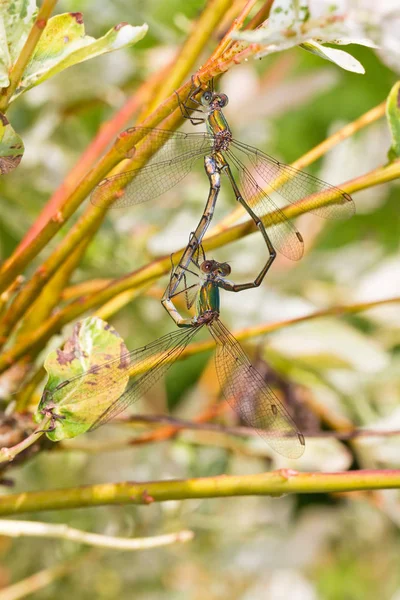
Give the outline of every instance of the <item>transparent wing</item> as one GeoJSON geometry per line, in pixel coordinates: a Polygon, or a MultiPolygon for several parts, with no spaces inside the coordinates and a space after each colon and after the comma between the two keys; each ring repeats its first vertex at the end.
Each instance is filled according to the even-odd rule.
{"type": "Polygon", "coordinates": [[[173,267],[168,286],[164,294],[164,298],[182,301],[188,310],[192,307],[198,295],[200,287],[200,265],[204,259],[204,252],[202,246],[193,245],[193,239],[191,235],[189,244],[185,249],[177,263],[173,263],[173,267]]]}
{"type": "MultiPolygon", "coordinates": [[[[127,388],[121,397],[114,402],[93,424],[89,430],[92,430],[107,422],[122,412],[130,405],[135,402],[142,396],[143,392],[153,386],[171,366],[183,351],[191,340],[202,326],[198,326],[178,330],[164,336],[149,345],[142,348],[140,352],[135,350],[134,359],[134,363],[130,368],[131,378],[127,388]]],[[[107,378],[107,372],[103,374],[107,378]]]]}
{"type": "Polygon", "coordinates": [[[138,130],[146,132],[146,136],[139,146],[141,158],[149,158],[148,162],[144,167],[127,171],[102,180],[92,193],[91,202],[98,206],[108,206],[111,198],[115,198],[112,207],[118,208],[145,202],[158,196],[174,186],[188,174],[195,160],[211,152],[213,147],[214,138],[206,133],[185,133],[143,128],[133,128],[128,131],[133,132],[138,130]]]}
{"type": "Polygon", "coordinates": [[[74,408],[75,421],[79,414],[81,406],[85,422],[91,421],[87,413],[90,410],[93,420],[90,431],[107,422],[141,397],[142,393],[156,383],[174,362],[202,326],[189,328],[177,330],[162,337],[152,343],[131,352],[123,354],[117,359],[94,366],[87,372],[60,384],[54,391],[64,398],[68,395],[68,404],[74,408]],[[114,388],[119,385],[123,381],[121,393],[117,399],[110,402],[110,397],[114,388]]]}
{"type": "Polygon", "coordinates": [[[298,260],[302,257],[304,250],[304,243],[301,235],[291,221],[289,221],[282,211],[273,200],[257,183],[249,171],[238,158],[238,157],[228,150],[227,153],[230,162],[236,167],[240,174],[240,181],[238,186],[245,201],[250,207],[255,214],[259,217],[266,228],[274,248],[291,260],[298,260]]]}
{"type": "Polygon", "coordinates": [[[310,211],[321,217],[331,219],[341,219],[351,217],[355,212],[355,205],[350,195],[337,188],[305,172],[280,162],[266,154],[250,146],[236,140],[232,140],[232,145],[247,156],[255,170],[271,188],[285,200],[291,203],[295,203],[303,198],[307,197],[307,205],[310,211]],[[318,206],[321,200],[325,202],[324,206],[318,206]]]}
{"type": "Polygon", "coordinates": [[[218,319],[208,325],[210,331],[217,344],[216,357],[216,368],[220,384],[226,399],[231,406],[238,414],[243,422],[254,428],[261,437],[278,453],[288,458],[298,458],[303,454],[305,447],[304,437],[298,430],[294,422],[287,411],[258,372],[251,364],[239,343],[218,319]]]}

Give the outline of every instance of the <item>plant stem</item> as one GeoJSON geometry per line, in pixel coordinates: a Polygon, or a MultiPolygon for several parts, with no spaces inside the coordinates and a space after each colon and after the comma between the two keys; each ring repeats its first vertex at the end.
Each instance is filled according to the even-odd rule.
{"type": "MultiPolygon", "coordinates": [[[[162,94],[159,89],[156,94],[159,101],[164,100],[166,96],[179,86],[183,78],[189,73],[208,40],[214,27],[219,21],[231,0],[210,0],[196,23],[194,23],[191,32],[169,67],[161,69],[152,76],[130,97],[124,105],[109,121],[102,125],[101,129],[62,183],[47,203],[39,216],[19,245],[14,254],[17,257],[31,242],[39,232],[60,209],[68,197],[76,188],[80,181],[100,157],[110,143],[127,125],[141,106],[147,105],[151,102],[151,110],[146,109],[146,116],[160,103],[153,100],[155,90],[160,83],[165,81],[162,94]]],[[[144,116],[142,112],[138,122],[143,120],[144,116]]]]}
{"type": "Polygon", "coordinates": [[[173,533],[142,538],[128,538],[97,534],[70,527],[65,524],[56,524],[33,521],[19,521],[2,520],[0,523],[0,535],[14,537],[36,537],[43,538],[64,539],[78,543],[96,547],[112,549],[133,551],[150,549],[163,546],[189,541],[193,539],[194,535],[192,531],[184,530],[173,533]]]}
{"type": "MultiPolygon", "coordinates": [[[[60,328],[88,310],[109,300],[124,291],[150,283],[166,273],[170,267],[170,257],[166,256],[114,282],[95,294],[79,299],[49,318],[49,320],[28,336],[20,340],[9,350],[0,355],[0,374],[26,353],[40,350],[53,334],[58,332],[60,328]]],[[[360,177],[345,183],[340,186],[344,191],[350,193],[398,178],[400,174],[400,162],[398,161],[385,166],[378,168],[360,177]]],[[[253,222],[249,221],[230,228],[214,236],[205,238],[204,247],[206,252],[241,238],[257,230],[253,222]]],[[[293,218],[315,208],[315,201],[318,195],[313,195],[313,206],[309,205],[307,198],[284,208],[282,212],[289,218],[293,218]]],[[[172,256],[179,258],[182,252],[182,248],[172,256]]],[[[275,222],[274,213],[270,214],[270,224],[275,222]]],[[[321,194],[320,206],[323,206],[326,200],[321,194]]],[[[79,232],[75,232],[76,242],[81,238],[79,232]]],[[[63,249],[64,253],[68,251],[69,245],[63,249]]],[[[280,219],[278,214],[276,220],[280,219]]]]}
{"type": "MultiPolygon", "coordinates": [[[[60,442],[62,450],[72,451],[103,452],[113,451],[146,443],[164,441],[183,431],[189,430],[210,432],[219,434],[258,438],[258,433],[253,427],[239,426],[227,426],[208,421],[221,413],[223,408],[227,407],[226,403],[220,405],[217,410],[196,416],[191,420],[184,419],[163,414],[155,415],[132,415],[129,419],[113,420],[113,424],[144,424],[150,426],[156,425],[160,427],[133,438],[124,439],[116,438],[93,442],[82,440],[67,440],[60,442]]],[[[400,429],[389,430],[377,429],[357,429],[352,425],[346,430],[342,431],[314,430],[302,430],[307,439],[334,439],[345,441],[362,438],[383,438],[400,436],[400,429]]]]}
{"type": "Polygon", "coordinates": [[[291,469],[283,469],[273,472],[250,475],[229,476],[225,475],[213,477],[182,480],[173,480],[138,483],[125,482],[121,483],[91,485],[73,488],[27,492],[0,497],[0,515],[21,514],[32,511],[37,512],[97,506],[129,504],[145,504],[175,500],[253,496],[279,496],[291,493],[332,493],[382,489],[400,489],[400,470],[363,470],[333,473],[307,472],[302,473],[291,469]]]}
{"type": "Polygon", "coordinates": [[[90,242],[90,238],[86,237],[80,242],[52,277],[43,288],[40,293],[31,304],[17,333],[17,339],[27,334],[41,325],[48,317],[51,313],[54,307],[57,305],[63,289],[66,287],[76,267],[79,263],[90,242]]]}
{"type": "MultiPolygon", "coordinates": [[[[328,152],[339,143],[355,134],[358,131],[374,122],[385,115],[386,105],[386,101],[384,101],[368,111],[352,122],[347,124],[339,130],[330,136],[292,163],[293,167],[300,170],[316,161],[328,152]]],[[[245,213],[243,206],[239,206],[223,219],[212,229],[211,233],[215,234],[238,221],[245,213]]]]}
{"type": "Polygon", "coordinates": [[[234,19],[231,26],[225,34],[218,46],[211,56],[208,59],[207,63],[210,64],[219,58],[226,50],[232,43],[231,37],[234,32],[239,30],[243,24],[246,18],[251,11],[255,4],[256,4],[257,0],[248,0],[242,10],[240,14],[236,19],[234,19]]]}
{"type": "MultiPolygon", "coordinates": [[[[349,314],[353,314],[388,304],[400,302],[400,296],[381,300],[359,303],[348,305],[338,305],[303,316],[247,328],[242,329],[233,333],[235,337],[240,341],[272,333],[283,328],[307,321],[325,317],[349,314]]],[[[182,359],[200,352],[205,352],[213,349],[215,345],[213,341],[208,341],[190,344],[182,353],[178,359],[182,359]]]]}
{"type": "Polygon", "coordinates": [[[19,600],[35,592],[43,589],[58,579],[64,577],[70,573],[75,571],[85,560],[94,558],[94,551],[90,551],[72,559],[64,561],[52,567],[44,569],[14,584],[0,590],[0,600],[19,600]]]}
{"type": "MultiPolygon", "coordinates": [[[[44,283],[58,267],[76,244],[78,239],[86,238],[89,230],[92,235],[96,232],[105,214],[92,207],[84,215],[62,243],[57,251],[39,268],[25,289],[9,308],[8,314],[4,318],[4,323],[0,324],[0,341],[7,338],[15,324],[36,295],[44,283]]],[[[310,151],[293,164],[298,168],[303,167],[321,156],[336,144],[372,122],[384,114],[385,108],[385,103],[381,103],[351,123],[346,126],[310,151]]],[[[213,228],[211,233],[215,235],[221,232],[243,215],[243,207],[239,207],[213,228]]],[[[400,169],[396,171],[398,163],[393,164],[398,177],[400,169]]],[[[362,176],[359,180],[363,181],[366,176],[362,176]]]]}
{"type": "Polygon", "coordinates": [[[8,88],[2,88],[0,95],[0,111],[4,113],[7,109],[14,93],[30,60],[46,26],[48,18],[49,18],[57,0],[44,0],[24,45],[15,63],[11,69],[9,78],[10,82],[8,88]]]}
{"type": "Polygon", "coordinates": [[[43,429],[45,429],[50,422],[50,418],[44,418],[39,427],[31,434],[19,443],[9,448],[5,447],[0,448],[0,463],[11,462],[16,456],[29,447],[35,443],[43,434],[43,429]]]}
{"type": "MultiPolygon", "coordinates": [[[[17,255],[15,254],[6,261],[0,268],[0,293],[31,261],[59,230],[61,226],[75,211],[94,188],[124,157],[123,152],[131,152],[145,136],[145,130],[135,131],[128,134],[125,131],[118,141],[118,146],[113,146],[96,167],[91,170],[79,183],[74,190],[66,199],[62,207],[43,228],[25,249],[17,255]]],[[[245,60],[259,50],[250,46],[246,54],[237,59],[234,52],[228,49],[224,58],[202,69],[196,74],[204,84],[208,82],[242,60],[245,60]]],[[[172,94],[141,124],[148,128],[157,127],[163,120],[173,116],[173,112],[178,110],[176,94],[172,94]]],[[[181,97],[187,97],[192,85],[192,81],[188,81],[177,90],[177,94],[181,97]]],[[[182,119],[179,112],[164,129],[171,129],[172,122],[175,129],[182,119]]],[[[104,217],[105,207],[102,213],[99,208],[97,214],[104,217]]],[[[114,199],[110,198],[110,205],[114,199]]]]}
{"type": "Polygon", "coordinates": [[[192,24],[190,35],[180,50],[169,71],[168,77],[164,79],[162,84],[157,90],[157,92],[145,112],[141,114],[141,120],[154,110],[159,103],[160,103],[179,86],[184,78],[188,76],[201,52],[209,41],[214,31],[229,8],[232,4],[232,0],[209,0],[204,10],[197,21],[192,24]]]}

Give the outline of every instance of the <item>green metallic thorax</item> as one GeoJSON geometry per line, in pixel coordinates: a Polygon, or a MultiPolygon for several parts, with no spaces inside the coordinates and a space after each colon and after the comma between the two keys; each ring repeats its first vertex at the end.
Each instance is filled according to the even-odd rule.
{"type": "Polygon", "coordinates": [[[214,135],[224,131],[230,131],[229,126],[223,114],[220,110],[213,110],[208,116],[206,123],[207,131],[212,135],[214,135]]]}
{"type": "Polygon", "coordinates": [[[197,305],[197,316],[200,316],[206,312],[206,311],[210,311],[219,313],[220,309],[220,294],[218,285],[213,281],[208,280],[203,283],[198,294],[197,305]]]}

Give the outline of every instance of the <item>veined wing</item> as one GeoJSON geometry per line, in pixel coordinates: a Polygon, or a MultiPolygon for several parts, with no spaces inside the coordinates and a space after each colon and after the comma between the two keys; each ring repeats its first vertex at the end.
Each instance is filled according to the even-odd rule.
{"type": "Polygon", "coordinates": [[[110,199],[115,199],[111,206],[119,208],[141,203],[157,197],[175,185],[189,173],[195,160],[211,152],[214,144],[214,138],[206,133],[187,133],[145,128],[131,128],[128,132],[141,131],[146,131],[146,136],[138,147],[141,159],[149,159],[144,167],[130,170],[109,177],[101,181],[92,193],[91,202],[98,206],[110,206],[110,199]]]}
{"type": "MultiPolygon", "coordinates": [[[[139,350],[136,350],[131,358],[131,363],[130,372],[133,371],[127,388],[120,398],[115,401],[111,405],[93,424],[89,430],[92,430],[107,422],[122,412],[130,405],[135,402],[142,396],[143,392],[153,386],[171,366],[183,351],[191,340],[202,326],[195,326],[188,328],[180,329],[164,336],[139,350]]],[[[107,373],[103,373],[103,380],[107,377],[107,373]]]]}
{"type": "Polygon", "coordinates": [[[238,414],[244,423],[254,428],[261,437],[278,453],[288,458],[298,458],[303,454],[305,447],[304,437],[298,430],[290,415],[258,372],[251,364],[239,343],[218,318],[208,325],[210,331],[217,344],[216,355],[216,368],[220,384],[227,401],[238,414]]]}
{"type": "Polygon", "coordinates": [[[193,239],[191,236],[189,243],[182,254],[177,264],[173,264],[173,267],[167,289],[164,294],[164,298],[167,297],[175,302],[177,300],[182,301],[188,310],[192,307],[197,298],[200,287],[200,264],[205,258],[204,252],[202,246],[193,244],[193,239]]]}
{"type": "Polygon", "coordinates": [[[308,210],[321,217],[331,219],[341,219],[351,217],[355,212],[355,205],[349,194],[303,171],[298,170],[291,166],[280,162],[266,154],[248,145],[233,139],[231,144],[238,150],[245,154],[256,171],[270,187],[285,200],[291,203],[295,203],[302,199],[307,197],[307,204],[308,210]],[[324,206],[320,206],[320,202],[324,202],[324,206]]]}
{"type": "Polygon", "coordinates": [[[235,165],[240,174],[240,180],[238,186],[246,203],[247,203],[255,214],[259,217],[266,228],[274,248],[291,260],[298,260],[302,257],[304,250],[304,243],[301,235],[291,221],[289,221],[282,211],[273,200],[257,183],[249,171],[234,153],[229,150],[226,152],[231,164],[235,165]]]}
{"type": "Polygon", "coordinates": [[[58,393],[63,398],[68,398],[68,404],[73,413],[75,422],[80,422],[79,414],[82,414],[82,420],[87,423],[91,422],[90,431],[107,422],[141,397],[142,393],[156,383],[174,362],[200,328],[195,326],[191,328],[179,329],[166,335],[147,345],[128,353],[121,354],[120,358],[97,365],[92,366],[90,370],[59,385],[53,392],[53,397],[56,401],[58,393]],[[120,389],[118,398],[110,402],[114,388],[120,389]]]}

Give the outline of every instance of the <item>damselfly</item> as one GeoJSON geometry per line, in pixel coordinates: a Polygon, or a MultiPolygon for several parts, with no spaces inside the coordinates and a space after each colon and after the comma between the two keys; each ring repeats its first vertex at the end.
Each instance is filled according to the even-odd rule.
{"type": "MultiPolygon", "coordinates": [[[[93,192],[91,200],[96,205],[108,205],[113,198],[113,207],[122,207],[147,201],[160,195],[175,185],[189,173],[197,159],[203,158],[209,178],[212,174],[225,173],[229,179],[237,201],[242,205],[260,229],[267,244],[269,253],[274,255],[274,248],[292,260],[300,259],[304,250],[303,238],[281,209],[284,204],[297,202],[307,197],[307,210],[326,218],[346,218],[355,213],[354,201],[347,193],[311,175],[280,162],[253,147],[234,139],[222,109],[228,104],[228,97],[222,93],[215,93],[212,86],[204,91],[201,86],[195,87],[185,102],[179,102],[184,117],[189,119],[195,125],[205,123],[207,131],[203,133],[186,133],[136,127],[126,130],[131,133],[139,132],[143,140],[138,147],[138,156],[151,157],[146,166],[113,175],[103,180],[93,192]],[[233,169],[237,170],[240,177],[239,182],[234,178],[233,169]],[[264,181],[262,189],[256,180],[255,175],[264,181]],[[190,110],[202,115],[193,117],[190,110]],[[250,166],[255,176],[249,171],[250,166]]],[[[211,186],[212,201],[208,200],[206,210],[196,231],[196,238],[200,243],[212,217],[220,183],[217,176],[211,186]]]]}
{"type": "MultiPolygon", "coordinates": [[[[54,425],[58,418],[67,418],[57,413],[57,405],[68,398],[68,420],[79,426],[81,431],[93,430],[114,418],[135,402],[157,382],[184,351],[187,346],[202,329],[207,328],[216,343],[215,361],[217,374],[225,398],[246,425],[253,428],[276,451],[287,458],[298,458],[303,454],[305,445],[304,439],[286,409],[258,371],[253,367],[239,343],[220,320],[220,309],[219,292],[221,288],[230,291],[236,291],[235,284],[226,279],[230,272],[230,266],[226,263],[203,259],[199,262],[194,256],[192,263],[198,272],[190,269],[198,279],[197,283],[182,291],[188,307],[196,303],[196,315],[192,318],[180,318],[175,308],[179,329],[162,337],[150,344],[128,353],[124,353],[117,359],[92,367],[90,371],[65,381],[58,385],[51,394],[44,394],[39,407],[40,412],[54,425]],[[115,386],[120,390],[122,381],[123,392],[116,399],[110,402],[115,386]]],[[[197,257],[202,249],[198,248],[197,257]]]]}

